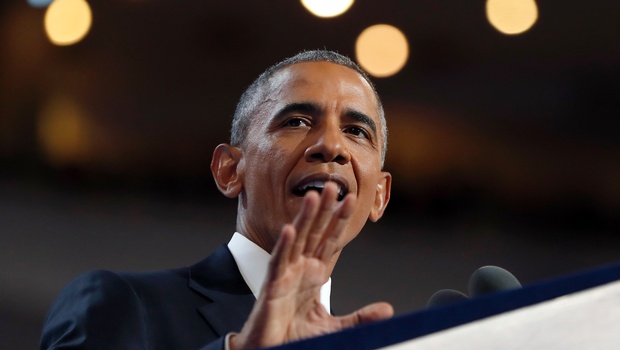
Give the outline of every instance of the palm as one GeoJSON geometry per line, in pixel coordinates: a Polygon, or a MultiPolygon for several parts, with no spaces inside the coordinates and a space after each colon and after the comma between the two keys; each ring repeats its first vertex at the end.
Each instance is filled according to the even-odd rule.
{"type": "Polygon", "coordinates": [[[335,318],[331,316],[320,302],[319,293],[321,287],[325,281],[324,277],[327,272],[327,266],[317,259],[310,257],[300,257],[285,273],[281,279],[282,284],[275,288],[280,297],[274,295],[270,302],[281,307],[285,312],[280,318],[281,326],[275,329],[282,329],[284,338],[293,340],[327,333],[334,325],[335,318]]]}

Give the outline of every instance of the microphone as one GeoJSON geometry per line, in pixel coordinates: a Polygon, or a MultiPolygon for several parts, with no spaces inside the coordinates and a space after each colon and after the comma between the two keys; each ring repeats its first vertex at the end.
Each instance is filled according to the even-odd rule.
{"type": "Polygon", "coordinates": [[[431,307],[445,305],[472,298],[494,292],[521,288],[521,284],[516,277],[506,270],[496,266],[489,265],[481,267],[474,272],[469,279],[468,288],[469,297],[465,294],[456,290],[448,289],[443,289],[433,294],[427,303],[427,307],[431,307]]]}
{"type": "Polygon", "coordinates": [[[465,294],[456,290],[448,289],[443,289],[434,293],[430,298],[427,303],[427,307],[432,307],[450,304],[456,302],[469,299],[465,294]]]}
{"type": "Polygon", "coordinates": [[[471,297],[475,297],[494,292],[521,288],[521,285],[517,278],[505,269],[496,266],[492,266],[484,266],[475,271],[471,276],[469,281],[468,288],[469,294],[471,297]]]}

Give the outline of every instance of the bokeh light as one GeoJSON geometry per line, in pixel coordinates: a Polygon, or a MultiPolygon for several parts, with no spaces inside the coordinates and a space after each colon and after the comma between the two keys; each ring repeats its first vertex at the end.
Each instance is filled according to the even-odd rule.
{"type": "Polygon", "coordinates": [[[49,5],[46,12],[44,21],[46,33],[52,43],[62,46],[74,44],[84,38],[90,29],[92,22],[92,13],[90,7],[86,1],[82,0],[56,0],[49,5]]]}
{"type": "Polygon", "coordinates": [[[511,35],[523,33],[532,27],[538,18],[538,8],[535,0],[487,0],[486,5],[486,14],[489,21],[496,29],[502,33],[511,35]]]}
{"type": "Polygon", "coordinates": [[[37,119],[37,132],[38,142],[42,152],[51,163],[58,166],[70,164],[78,163],[84,160],[87,154],[89,147],[89,127],[86,119],[82,111],[75,101],[65,96],[57,96],[50,99],[43,108],[37,119]]]}
{"type": "Polygon", "coordinates": [[[52,0],[27,0],[28,4],[32,6],[33,7],[39,8],[43,8],[48,6],[54,1],[52,0]]]}
{"type": "Polygon", "coordinates": [[[350,8],[354,1],[355,0],[301,0],[301,2],[306,9],[316,16],[324,18],[334,17],[340,15],[345,12],[350,8]]]}
{"type": "Polygon", "coordinates": [[[370,74],[376,77],[387,77],[395,74],[401,70],[407,62],[409,55],[409,45],[406,36],[397,28],[393,26],[385,24],[379,24],[366,28],[358,37],[356,43],[355,50],[358,63],[370,74]]]}

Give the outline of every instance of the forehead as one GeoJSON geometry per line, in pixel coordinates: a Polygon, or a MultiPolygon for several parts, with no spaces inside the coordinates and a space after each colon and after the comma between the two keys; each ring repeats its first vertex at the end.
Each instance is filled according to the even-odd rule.
{"type": "Polygon", "coordinates": [[[374,91],[367,81],[356,71],[348,67],[329,62],[301,62],[283,68],[274,73],[265,87],[265,100],[269,100],[277,105],[295,102],[313,102],[324,105],[326,107],[336,105],[347,108],[358,109],[370,116],[379,124],[379,108],[374,91]]]}

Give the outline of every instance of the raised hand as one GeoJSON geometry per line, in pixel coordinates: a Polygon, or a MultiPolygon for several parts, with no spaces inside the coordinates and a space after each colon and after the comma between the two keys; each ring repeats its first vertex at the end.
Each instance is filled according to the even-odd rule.
{"type": "Polygon", "coordinates": [[[327,183],[320,196],[316,191],[309,191],[304,198],[302,206],[293,223],[285,225],[273,250],[266,281],[259,297],[241,332],[231,337],[230,342],[231,349],[246,349],[271,346],[333,332],[366,322],[379,320],[391,317],[393,313],[392,307],[386,303],[371,304],[348,315],[340,317],[332,316],[320,302],[320,288],[326,281],[342,245],[340,242],[347,220],[352,214],[356,198],[350,193],[341,202],[337,202],[337,186],[333,183],[327,183]]]}

